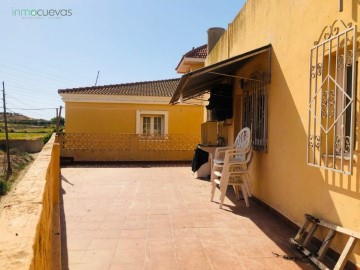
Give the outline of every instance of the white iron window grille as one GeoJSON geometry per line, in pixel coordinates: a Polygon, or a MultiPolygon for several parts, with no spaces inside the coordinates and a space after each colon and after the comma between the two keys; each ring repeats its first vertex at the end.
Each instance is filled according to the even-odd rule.
{"type": "Polygon", "coordinates": [[[267,132],[267,110],[268,106],[267,103],[266,80],[266,76],[255,71],[250,77],[251,79],[245,83],[243,88],[244,92],[243,101],[243,127],[247,127],[251,128],[253,149],[260,151],[267,151],[267,139],[268,141],[267,132]]]}
{"type": "Polygon", "coordinates": [[[319,40],[310,51],[310,69],[309,92],[308,115],[307,161],[309,165],[326,169],[346,174],[352,174],[352,170],[354,143],[355,101],[356,87],[356,26],[347,25],[341,21],[335,21],[332,25],[324,28],[319,40]],[[340,27],[345,27],[344,31],[340,32],[340,27]]]}

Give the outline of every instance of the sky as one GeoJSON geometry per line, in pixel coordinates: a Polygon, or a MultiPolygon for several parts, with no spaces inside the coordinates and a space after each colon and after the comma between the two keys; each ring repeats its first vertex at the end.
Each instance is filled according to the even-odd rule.
{"type": "Polygon", "coordinates": [[[100,71],[97,85],[101,85],[177,78],[182,75],[176,73],[175,68],[184,54],[193,48],[207,43],[207,29],[214,27],[226,27],[233,20],[244,4],[245,0],[117,0],[96,1],[62,0],[1,0],[0,9],[0,82],[5,82],[6,104],[9,112],[16,112],[35,118],[49,119],[56,116],[55,109],[64,104],[57,92],[58,89],[91,86],[95,84],[98,71],[100,71]],[[18,13],[25,9],[32,10],[31,15],[22,16],[18,13]],[[62,13],[58,16],[42,16],[54,11],[62,13]]]}

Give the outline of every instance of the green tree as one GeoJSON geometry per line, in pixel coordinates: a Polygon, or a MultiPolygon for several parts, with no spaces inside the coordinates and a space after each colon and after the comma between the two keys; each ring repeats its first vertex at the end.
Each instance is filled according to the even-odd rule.
{"type": "MultiPolygon", "coordinates": [[[[65,122],[65,118],[61,117],[60,118],[60,126],[64,126],[65,122]]],[[[55,117],[53,118],[51,118],[50,121],[52,124],[56,124],[57,118],[55,117]]]]}

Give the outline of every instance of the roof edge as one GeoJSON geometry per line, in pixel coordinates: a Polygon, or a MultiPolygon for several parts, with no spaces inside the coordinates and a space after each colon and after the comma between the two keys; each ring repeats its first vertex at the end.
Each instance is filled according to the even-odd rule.
{"type": "Polygon", "coordinates": [[[66,91],[86,90],[91,89],[99,89],[109,87],[110,87],[129,86],[134,85],[144,84],[149,83],[164,82],[180,80],[182,78],[173,78],[169,79],[156,80],[148,81],[143,81],[133,82],[118,84],[112,84],[96,86],[79,87],[75,88],[70,88],[58,89],[58,93],[66,93],[66,91]]]}

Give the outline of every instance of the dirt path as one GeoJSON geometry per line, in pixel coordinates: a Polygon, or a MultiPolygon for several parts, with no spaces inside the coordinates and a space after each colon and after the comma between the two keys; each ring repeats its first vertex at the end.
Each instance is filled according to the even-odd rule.
{"type": "Polygon", "coordinates": [[[23,179],[27,172],[30,168],[32,164],[35,160],[37,158],[38,154],[31,154],[31,157],[34,159],[28,164],[27,164],[25,168],[19,172],[15,180],[14,179],[12,183],[11,190],[5,195],[0,197],[0,217],[4,208],[7,204],[7,203],[13,195],[13,194],[16,190],[18,183],[23,179]]]}

